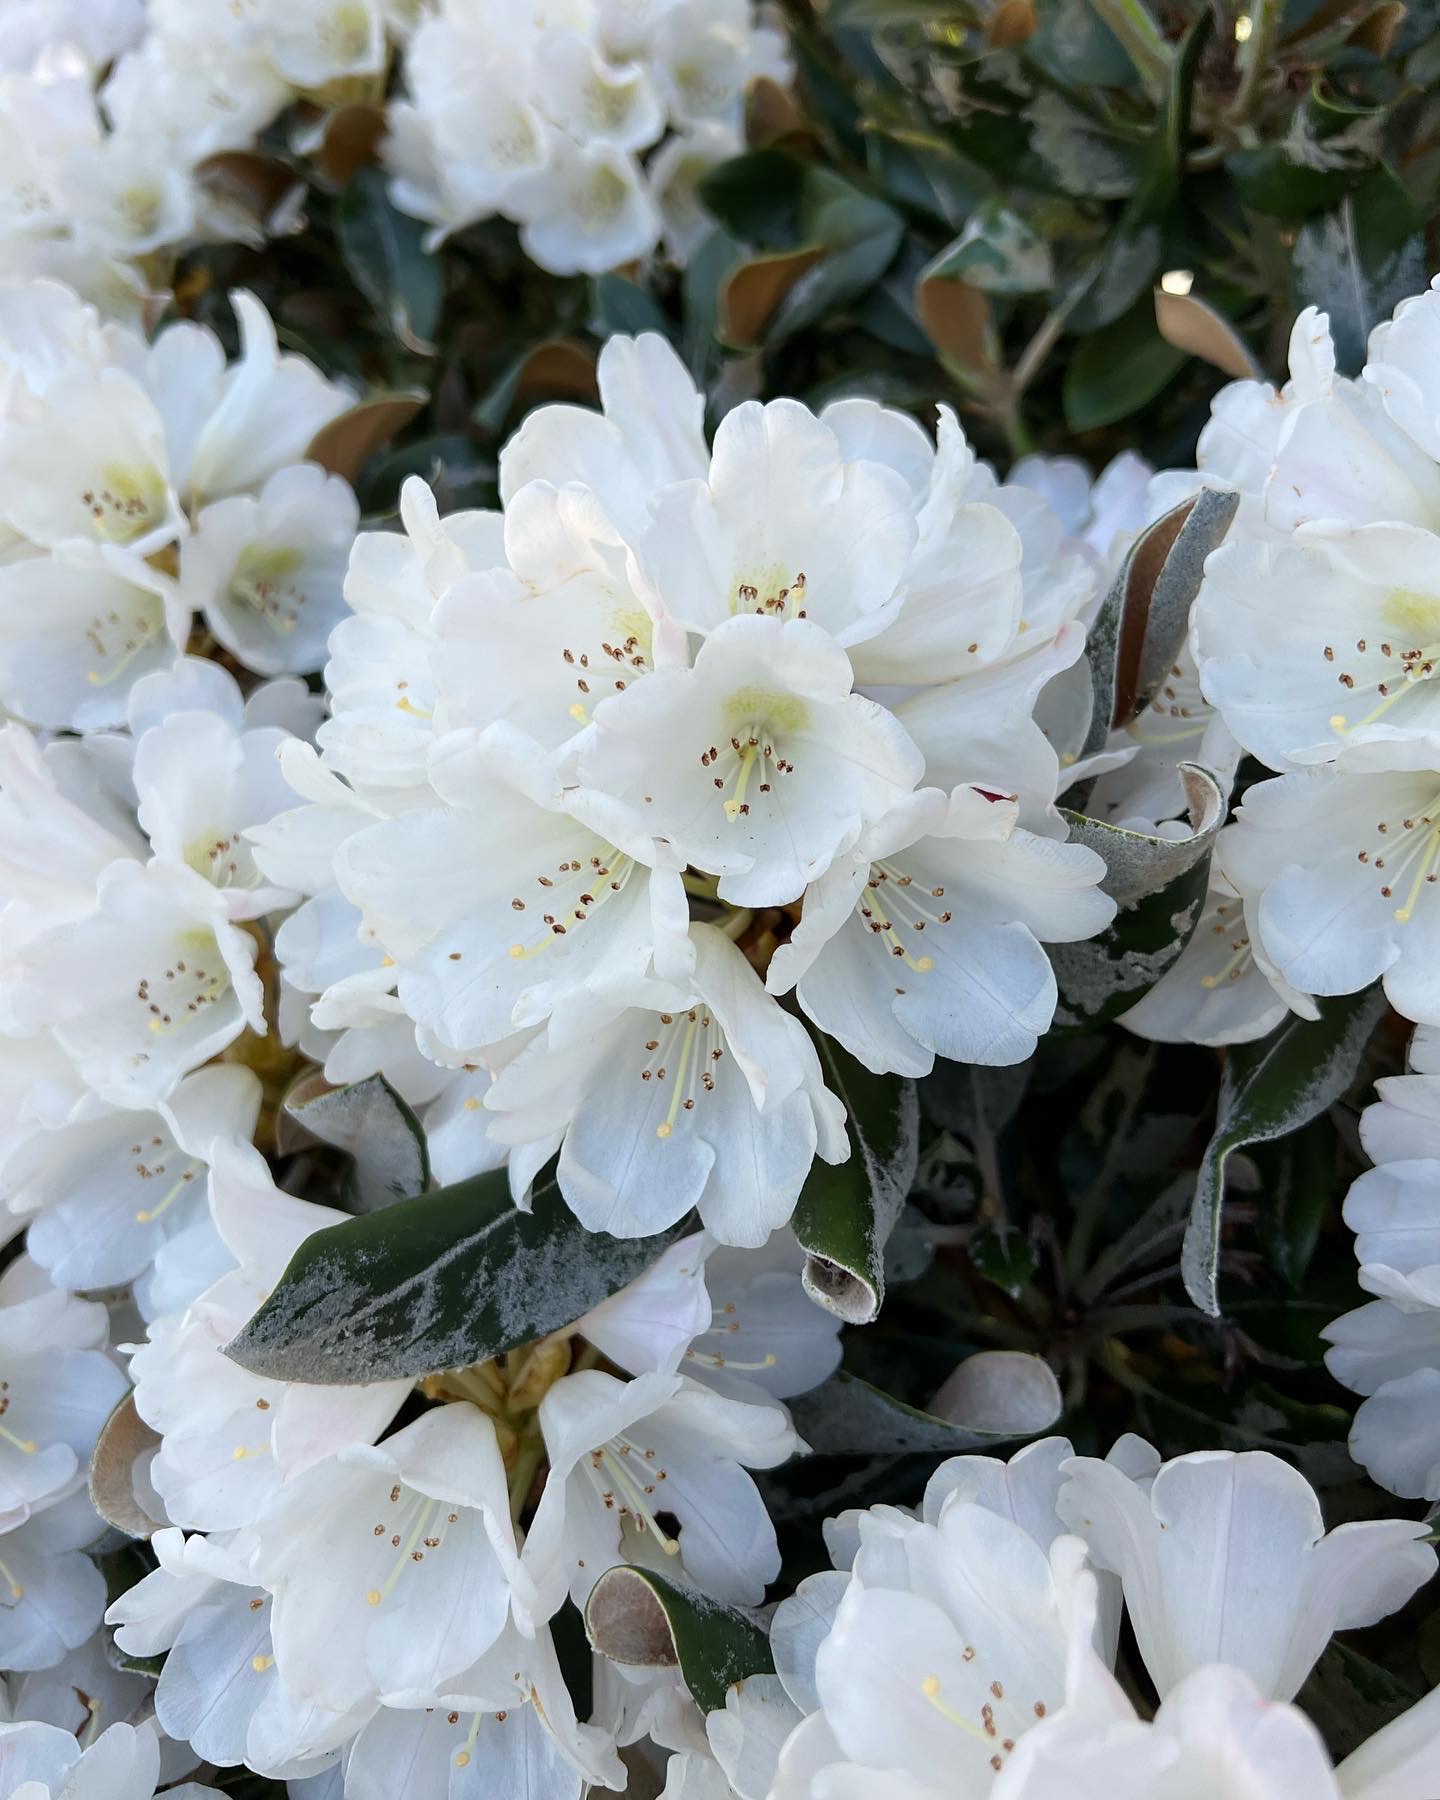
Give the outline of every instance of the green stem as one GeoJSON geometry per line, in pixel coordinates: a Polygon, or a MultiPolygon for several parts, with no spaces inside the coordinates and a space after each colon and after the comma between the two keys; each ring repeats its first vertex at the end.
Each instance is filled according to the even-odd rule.
{"type": "Polygon", "coordinates": [[[1142,80],[1155,98],[1166,92],[1172,56],[1170,48],[1140,0],[1091,0],[1092,7],[1129,55],[1142,80]]]}

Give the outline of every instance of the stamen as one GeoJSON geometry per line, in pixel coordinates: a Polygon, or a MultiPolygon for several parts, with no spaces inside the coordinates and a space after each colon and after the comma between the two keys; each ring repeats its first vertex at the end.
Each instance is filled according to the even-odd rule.
{"type": "Polygon", "coordinates": [[[982,1742],[989,1742],[988,1735],[985,1731],[945,1702],[942,1695],[942,1684],[937,1676],[930,1674],[922,1678],[921,1691],[927,1701],[949,1722],[957,1726],[982,1742]]]}
{"type": "MultiPolygon", "coordinates": [[[[378,1606],[389,1596],[412,1561],[422,1561],[424,1553],[419,1550],[420,1541],[424,1538],[431,1518],[438,1508],[439,1502],[428,1498],[421,1506],[416,1522],[403,1546],[391,1571],[381,1588],[369,1590],[366,1595],[367,1605],[378,1606]]],[[[438,1548],[438,1542],[428,1548],[438,1548]]]]}
{"type": "Polygon", "coordinates": [[[461,1768],[467,1767],[471,1763],[473,1750],[481,1724],[483,1715],[477,1712],[474,1716],[466,1739],[462,1748],[454,1757],[454,1766],[461,1768]]]}
{"type": "Polygon", "coordinates": [[[154,1222],[172,1205],[175,1200],[192,1182],[195,1174],[201,1165],[198,1160],[193,1160],[157,1205],[152,1208],[138,1210],[134,1215],[136,1222],[143,1224],[154,1222]]]}

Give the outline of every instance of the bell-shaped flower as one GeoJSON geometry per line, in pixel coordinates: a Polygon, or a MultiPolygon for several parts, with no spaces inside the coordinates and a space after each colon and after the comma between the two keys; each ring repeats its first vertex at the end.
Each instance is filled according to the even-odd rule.
{"type": "Polygon", "coordinates": [[[1204,908],[1181,954],[1137,1004],[1120,1017],[1126,1028],[1154,1042],[1216,1045],[1252,1042],[1268,1035],[1292,1012],[1306,1018],[1319,1017],[1314,1002],[1285,983],[1253,940],[1248,907],[1223,873],[1228,827],[1217,841],[1204,908]]]}
{"type": "Polygon", "coordinates": [[[188,1744],[202,1760],[221,1765],[241,1764],[277,1778],[302,1777],[325,1765],[364,1720],[365,1714],[335,1714],[295,1695],[278,1667],[271,1632],[271,1595],[255,1585],[246,1558],[249,1548],[241,1535],[186,1536],[168,1527],[150,1540],[160,1565],[119,1597],[107,1611],[117,1646],[129,1657],[166,1656],[152,1695],[156,1720],[169,1737],[188,1744]]]}
{"type": "Polygon", "coordinates": [[[163,418],[141,382],[121,368],[80,365],[51,380],[40,396],[12,393],[0,421],[0,481],[5,491],[0,516],[24,538],[49,550],[73,540],[128,548],[140,557],[152,553],[183,532],[184,523],[173,480],[163,418]]]}
{"type": "Polygon", "coordinates": [[[1204,694],[1240,742],[1272,768],[1282,772],[1333,758],[1345,743],[1410,738],[1440,729],[1440,688],[1432,681],[1440,655],[1440,586],[1428,572],[1436,541],[1432,533],[1402,522],[1377,522],[1345,527],[1306,526],[1279,543],[1240,538],[1223,545],[1207,562],[1203,594],[1195,611],[1194,644],[1204,694]]]}
{"type": "MultiPolygon", "coordinates": [[[[765,404],[747,402],[727,413],[716,433],[707,479],[669,485],[655,499],[642,557],[665,610],[689,631],[711,632],[735,615],[756,615],[780,622],[809,618],[846,648],[875,635],[899,612],[903,578],[916,541],[915,503],[905,478],[882,462],[869,460],[832,427],[830,414],[818,418],[798,401],[782,399],[765,404]]],[[[1018,547],[1006,522],[995,515],[1014,573],[1014,599],[1018,602],[1018,547]]]]}
{"type": "Polygon", "coordinates": [[[18,716],[43,728],[92,731],[124,722],[131,685],[150,672],[170,668],[182,650],[190,625],[190,607],[171,577],[127,549],[70,538],[50,554],[23,556],[0,565],[0,698],[18,716]]]}
{"type": "Polygon", "coordinates": [[[1078,1711],[1094,1703],[1089,1689],[1109,1682],[1090,1645],[1095,1616],[1094,1583],[1075,1538],[1058,1537],[1048,1555],[1020,1525],[956,1494],[942,1507],[934,1525],[896,1514],[886,1527],[865,1533],[853,1569],[814,1656],[813,1693],[818,1704],[782,1748],[773,1794],[787,1800],[814,1800],[833,1793],[878,1794],[892,1800],[930,1800],[957,1791],[1004,1794],[1008,1764],[1028,1735],[1063,1707],[1078,1711]],[[1076,1665],[1088,1670],[1083,1684],[1073,1678],[1076,1665]],[[1089,1663],[1100,1669],[1098,1681],[1088,1676],[1089,1663]]]}
{"type": "Polygon", "coordinates": [[[26,1249],[59,1287],[84,1291],[123,1287],[137,1280],[152,1263],[163,1245],[207,1216],[205,1197],[210,1148],[217,1137],[233,1144],[249,1143],[259,1114],[262,1087],[247,1068],[222,1064],[203,1068],[182,1079],[172,1095],[153,1110],[108,1109],[95,1118],[77,1120],[56,1131],[36,1133],[4,1164],[0,1185],[12,1212],[30,1217],[26,1249]]]}
{"type": "Polygon", "coordinates": [[[1075,1459],[1057,1505],[1061,1518],[1085,1539],[1095,1563],[1120,1575],[1128,1612],[1146,1668],[1163,1696],[1199,1667],[1220,1661],[1245,1671],[1266,1695],[1285,1701],[1294,1696],[1334,1631],[1371,1624],[1399,1608],[1435,1572],[1436,1553],[1423,1541],[1425,1526],[1400,1519],[1350,1522],[1326,1534],[1318,1500],[1305,1478],[1269,1453],[1202,1452],[1178,1457],[1161,1468],[1146,1492],[1123,1473],[1090,1457],[1075,1459]]]}
{"type": "Polygon", "coordinates": [[[538,1618],[549,1617],[568,1593],[581,1605],[601,1573],[625,1560],[659,1557],[664,1567],[717,1601],[757,1605],[780,1566],[773,1525],[748,1469],[775,1467],[800,1446],[782,1408],[727,1399],[680,1375],[645,1374],[627,1382],[596,1370],[585,1370],[557,1381],[538,1409],[548,1468],[545,1487],[527,1534],[523,1556],[537,1593],[538,1618]]]}
{"type": "Polygon", "coordinates": [[[204,507],[180,552],[180,590],[187,604],[203,614],[217,640],[248,667],[264,674],[313,671],[323,665],[329,632],[347,616],[342,597],[346,561],[357,530],[358,506],[348,483],[306,462],[276,469],[257,494],[235,494],[204,507]]]}
{"type": "Polygon", "coordinates": [[[920,791],[858,837],[806,891],[801,921],[771,962],[766,985],[777,994],[794,986],[805,1014],[873,1071],[927,1074],[937,1054],[968,1063],[1010,1063],[1025,1060],[1053,1018],[1057,997],[1054,974],[1041,944],[1091,937],[1112,919],[1115,905],[1099,888],[1105,865],[1093,851],[1020,828],[1014,797],[967,785],[946,796],[933,788],[920,791]]]}
{"type": "Polygon", "coordinates": [[[95,910],[89,918],[57,928],[16,951],[8,971],[13,1012],[27,1029],[51,1027],[90,1085],[122,1104],[147,1105],[167,1097],[182,1076],[228,1046],[246,1026],[264,1033],[263,996],[254,968],[255,941],[232,922],[224,896],[210,882],[185,865],[158,861],[143,865],[126,861],[109,866],[99,880],[95,910]]]}
{"type": "MultiPolygon", "coordinates": [[[[612,504],[628,510],[639,471],[618,454],[611,483],[597,490],[571,482],[561,487],[537,478],[525,484],[506,503],[503,564],[456,581],[436,609],[432,664],[437,697],[449,724],[485,726],[503,720],[553,752],[572,745],[602,700],[631,689],[658,666],[683,662],[683,633],[655,615],[612,516],[612,504]]],[[[601,453],[582,431],[569,459],[583,464],[601,453]]],[[[530,455],[550,446],[550,427],[529,448],[530,455]]]]}
{"type": "Polygon", "coordinates": [[[798,898],[808,882],[823,874],[844,844],[887,813],[915,787],[924,771],[920,753],[890,711],[853,693],[849,660],[825,631],[807,620],[745,615],[731,618],[708,634],[690,670],[664,669],[603,702],[579,763],[582,779],[626,800],[657,835],[667,838],[687,861],[721,876],[720,896],[740,906],[781,904],[798,898]]]}
{"type": "Polygon", "coordinates": [[[579,1723],[548,1628],[524,1637],[512,1623],[472,1667],[450,1682],[432,1706],[382,1707],[356,1737],[345,1758],[344,1781],[347,1800],[488,1800],[489,1796],[532,1792],[549,1800],[576,1800],[595,1788],[623,1789],[627,1776],[608,1737],[594,1726],[579,1723]]]}
{"type": "Polygon", "coordinates": [[[446,1042],[467,1050],[493,1045],[565,1006],[642,977],[653,967],[683,977],[692,958],[687,939],[688,916],[678,866],[648,833],[649,822],[606,794],[563,788],[538,748],[502,725],[483,733],[456,732],[438,742],[431,759],[431,782],[443,806],[413,811],[349,837],[336,858],[341,891],[360,909],[398,965],[396,988],[408,1016],[446,1042]]]}
{"type": "Polygon", "coordinates": [[[1257,946],[1284,982],[1303,993],[1321,995],[1357,992],[1380,978],[1394,1007],[1419,1023],[1440,1022],[1440,937],[1440,732],[1428,736],[1349,744],[1334,762],[1254,784],[1247,791],[1225,850],[1225,873],[1245,899],[1257,946]]]}
{"type": "Polygon", "coordinates": [[[496,1641],[510,1616],[512,1584],[520,1580],[505,1473],[492,1421],[473,1405],[458,1403],[430,1410],[376,1446],[354,1445],[296,1478],[277,1495],[255,1527],[254,1573],[274,1597],[271,1627],[278,1665],[296,1692],[340,1713],[377,1698],[402,1706],[423,1706],[461,1675],[496,1641]]]}
{"type": "Polygon", "coordinates": [[[485,1098],[491,1139],[511,1145],[511,1189],[522,1199],[535,1172],[559,1149],[558,1179],[568,1204],[588,1229],[628,1236],[656,1233],[697,1207],[708,1230],[722,1242],[759,1247],[789,1216],[814,1157],[837,1163],[850,1154],[840,1104],[823,1083],[816,1050],[804,1028],[769,997],[739,951],[714,926],[691,927],[697,969],[689,986],[646,982],[608,1006],[560,1013],[500,1071],[485,1098]]]}
{"type": "Polygon", "coordinates": [[[208,1531],[249,1525],[286,1480],[348,1445],[370,1443],[392,1419],[412,1384],[397,1380],[356,1387],[312,1386],[255,1376],[225,1355],[223,1350],[262,1304],[300,1243],[315,1231],[342,1221],[346,1215],[287,1196],[276,1188],[258,1151],[218,1140],[211,1148],[210,1206],[215,1225],[235,1264],[180,1314],[155,1319],[131,1363],[137,1412],[163,1439],[150,1474],[173,1523],[208,1531]]]}

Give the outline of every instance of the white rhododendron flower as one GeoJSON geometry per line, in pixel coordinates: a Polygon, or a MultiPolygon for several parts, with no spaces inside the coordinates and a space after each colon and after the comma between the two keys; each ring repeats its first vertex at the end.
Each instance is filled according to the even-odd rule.
{"type": "MultiPolygon", "coordinates": [[[[384,150],[395,205],[432,225],[431,242],[496,213],[517,221],[525,251],[543,268],[559,274],[604,272],[648,255],[657,245],[683,146],[692,146],[708,166],[741,149],[745,91],[759,76],[783,83],[790,69],[779,35],[756,22],[751,0],[667,0],[655,6],[545,6],[529,1],[502,14],[458,0],[440,0],[425,10],[402,55],[404,98],[390,105],[384,150]],[[641,161],[652,152],[648,179],[641,161]]],[[[667,249],[680,261],[690,247],[690,233],[666,217],[667,249]]]]}
{"type": "MultiPolygon", "coordinates": [[[[935,32],[796,19],[795,59],[757,0],[0,0],[0,1800],[1437,1800],[1440,1698],[1403,1637],[1436,1570],[1440,1494],[1440,280],[1374,329],[1361,371],[1358,315],[1385,282],[1289,328],[1289,378],[1261,380],[1249,348],[1166,275],[1156,315],[1162,337],[1200,336],[1233,380],[1216,395],[1192,467],[1156,472],[1135,449],[1094,475],[1065,450],[1047,392],[1083,414],[1094,290],[1071,288],[1074,231],[939,180],[949,149],[902,118],[912,90],[985,139],[985,182],[1060,103],[1072,46],[1010,14],[935,32]],[[1323,1332],[1328,1372],[1358,1395],[1347,1453],[1312,1326],[1348,1301],[1333,1269],[1342,1182],[1364,1299],[1323,1332]],[[864,190],[830,166],[858,154],[837,104],[863,62],[864,190]],[[975,361],[925,343],[983,300],[975,361]],[[1368,1740],[1327,1706],[1342,1680],[1366,1696],[1368,1740]],[[976,41],[994,119],[973,119],[976,41]]],[[[1261,154],[1293,83],[1293,35],[1236,57],[1228,129],[1261,154]]],[[[1194,82],[1177,177],[1229,181],[1204,140],[1228,57],[1176,58],[1194,82]]],[[[1141,407],[1181,442],[1202,388],[1188,371],[1141,407]]],[[[1312,289],[1327,209],[1297,225],[1292,260],[1312,289]]],[[[1152,71],[1140,49],[1126,130],[1141,131],[1152,71]]],[[[1238,275],[1258,346],[1275,320],[1238,275]]]]}
{"type": "MultiPolygon", "coordinates": [[[[946,413],[937,449],[911,420],[864,401],[838,402],[818,418],[793,402],[738,406],[722,423],[711,455],[699,430],[702,400],[667,345],[612,339],[599,363],[603,413],[553,406],[532,414],[500,459],[504,518],[439,519],[414,482],[404,492],[408,539],[360,540],[347,586],[362,614],[334,634],[335,717],[320,731],[321,763],[350,786],[324,789],[298,755],[286,765],[316,805],[298,817],[336,833],[334,918],[355,907],[362,949],[315,1004],[313,1021],[327,1030],[403,1013],[432,1061],[491,1074],[471,1124],[476,1141],[508,1149],[516,1199],[557,1149],[561,1191],[586,1226],[627,1236],[659,1231],[693,1207],[721,1240],[755,1247],[788,1219],[813,1157],[841,1161],[848,1147],[807,1033],[770,996],[794,988],[809,1017],[875,1071],[923,1072],[937,1050],[985,1061],[1021,1061],[1055,1013],[1056,984],[1041,943],[1093,937],[1114,915],[1095,853],[1063,843],[1057,758],[1032,715],[1041,687],[1079,654],[1094,570],[1031,491],[997,486],[946,413]],[[768,974],[746,943],[757,909],[799,907],[768,974]]],[[[259,831],[261,864],[286,874],[283,818],[259,831]]],[[[279,946],[288,962],[300,915],[279,946]]]]}
{"type": "Polygon", "coordinates": [[[39,727],[92,729],[124,723],[130,690],[147,673],[172,667],[184,647],[192,606],[206,610],[226,644],[264,673],[318,667],[326,633],[337,616],[342,563],[354,530],[353,501],[344,483],[298,464],[316,430],[345,410],[350,397],[300,358],[280,354],[272,321],[252,296],[236,295],[243,357],[227,369],[219,342],[208,330],[183,321],[164,330],[151,347],[118,326],[101,335],[92,312],[55,284],[26,290],[12,285],[0,306],[0,362],[12,375],[0,414],[0,467],[7,495],[0,516],[19,540],[0,571],[0,697],[13,712],[39,727]],[[38,633],[32,619],[39,608],[48,621],[38,633]]]}
{"type": "Polygon", "coordinates": [[[1408,300],[1372,334],[1367,365],[1359,381],[1336,378],[1325,317],[1307,310],[1291,339],[1292,382],[1280,397],[1252,382],[1225,391],[1210,430],[1220,450],[1218,475],[1246,495],[1229,542],[1211,557],[1194,609],[1191,640],[1203,691],[1238,742],[1279,776],[1246,791],[1224,872],[1244,898],[1257,950],[1291,989],[1319,995],[1354,993],[1380,977],[1396,1009],[1418,1022],[1440,1021],[1427,937],[1440,917],[1430,893],[1440,879],[1440,751],[1436,747],[1432,687],[1440,603],[1427,587],[1440,511],[1440,451],[1425,400],[1440,288],[1408,300]]]}
{"type": "Polygon", "coordinates": [[[1383,1078],[1377,1085],[1380,1098],[1361,1117],[1361,1139],[1375,1166],[1356,1179],[1345,1201],[1345,1220],[1355,1232],[1360,1285],[1375,1298],[1329,1325],[1327,1363],[1339,1380],[1366,1397],[1356,1414],[1351,1437],[1351,1452],[1379,1483],[1402,1496],[1440,1498],[1440,1436],[1435,1427],[1433,1397],[1440,1384],[1440,1237],[1435,1228],[1435,1198],[1440,1189],[1440,1052],[1433,1032],[1421,1030],[1411,1042],[1407,1074],[1383,1078]]]}
{"type": "Polygon", "coordinates": [[[1440,1713],[1430,1695],[1334,1769],[1314,1724],[1286,1701],[1338,1625],[1383,1617],[1435,1571],[1421,1528],[1393,1521],[1343,1526],[1325,1538],[1313,1494],[1302,1478],[1268,1455],[1199,1454],[1164,1463],[1140,1440],[1121,1440],[1106,1462],[1072,1456],[1066,1441],[1037,1442],[1006,1465],[979,1456],[951,1459],[931,1479],[921,1520],[883,1504],[826,1526],[837,1571],[811,1577],[776,1610],[770,1633],[781,1694],[746,1703],[746,1682],[708,1722],[709,1752],[672,1759],[670,1792],[697,1800],[808,1800],[860,1791],[909,1800],[955,1793],[956,1769],[964,1770],[965,1791],[1018,1800],[1065,1795],[1292,1796],[1297,1772],[1323,1794],[1420,1800],[1423,1760],[1436,1750],[1440,1713]],[[1114,1630],[1096,1635],[1096,1568],[1116,1570],[1139,1647],[1162,1704],[1146,1725],[1110,1674],[1114,1630]],[[1273,1569],[1288,1595],[1274,1610],[1265,1578],[1273,1569]]]}
{"type": "MultiPolygon", "coordinates": [[[[0,1723],[0,1786],[9,1794],[35,1800],[152,1800],[161,1774],[160,1742],[153,1728],[136,1729],[125,1723],[114,1724],[84,1749],[69,1732],[38,1722],[0,1723]]],[[[170,1800],[195,1800],[219,1794],[214,1788],[189,1782],[164,1789],[170,1800]]]]}

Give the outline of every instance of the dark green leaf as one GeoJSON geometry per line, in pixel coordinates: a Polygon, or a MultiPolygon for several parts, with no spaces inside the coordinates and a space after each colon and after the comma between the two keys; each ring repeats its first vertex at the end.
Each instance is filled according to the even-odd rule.
{"type": "Polygon", "coordinates": [[[704,1713],[723,1709],[727,1690],[744,1677],[775,1671],[767,1636],[761,1624],[747,1612],[708,1599],[694,1590],[683,1589],[647,1569],[621,1565],[604,1572],[594,1586],[584,1612],[590,1644],[599,1653],[624,1666],[646,1668],[678,1668],[691,1694],[704,1713]]]}
{"type": "Polygon", "coordinates": [[[1190,804],[1192,831],[1184,839],[1148,834],[1068,813],[1072,840],[1087,844],[1105,859],[1108,872],[1101,885],[1117,901],[1118,911],[1109,928],[1092,939],[1049,947],[1060,993],[1056,1028],[1088,1028],[1117,1017],[1139,1001],[1179,957],[1200,916],[1208,886],[1210,855],[1226,813],[1225,797],[1212,773],[1196,765],[1180,764],[1180,773],[1190,804]]]}
{"type": "Polygon", "coordinates": [[[617,333],[630,334],[653,331],[670,338],[672,334],[671,321],[650,293],[633,281],[612,273],[597,277],[592,284],[592,307],[599,336],[617,333]]]}
{"type": "Polygon", "coordinates": [[[966,1250],[972,1264],[981,1276],[1012,1297],[1017,1296],[1035,1275],[1037,1264],[1034,1246],[1027,1233],[1012,1225],[992,1223],[979,1226],[970,1235],[966,1243],[966,1250]]]}
{"type": "MultiPolygon", "coordinates": [[[[787,1402],[798,1431],[816,1454],[868,1456],[919,1451],[952,1454],[971,1451],[988,1451],[1033,1432],[980,1430],[955,1424],[909,1405],[842,1370],[820,1386],[787,1402]]],[[[1055,1417],[1060,1412],[1057,1395],[1055,1417]]]]}
{"type": "Polygon", "coordinates": [[[798,1199],[791,1226],[807,1256],[803,1283],[813,1298],[851,1324],[869,1323],[878,1313],[884,1294],[884,1249],[914,1179],[918,1158],[918,1106],[913,1082],[896,1076],[872,1074],[832,1040],[821,1036],[816,1043],[827,1084],[845,1104],[852,1156],[835,1167],[816,1160],[798,1199]]]}
{"type": "Polygon", "coordinates": [[[286,1112],[315,1137],[353,1157],[353,1188],[356,1211],[373,1212],[425,1191],[431,1181],[426,1135],[412,1109],[380,1074],[376,1074],[356,1083],[332,1089],[315,1077],[290,1092],[285,1101],[286,1112]]]}
{"type": "Polygon", "coordinates": [[[1226,1162],[1233,1151],[1247,1145],[1279,1139],[1309,1123],[1337,1099],[1352,1082],[1366,1046],[1386,1007],[1379,987],[1361,993],[1323,1001],[1319,1020],[1310,1021],[1291,1015],[1269,1037],[1256,1044],[1234,1046],[1228,1054],[1221,1084],[1216,1128],[1202,1159],[1183,1250],[1182,1271],[1189,1297],[1209,1315],[1219,1316],[1218,1270],[1226,1162]]]}
{"type": "Polygon", "coordinates": [[[1343,1165],[1334,1128],[1328,1119],[1321,1118],[1275,1145],[1256,1146],[1253,1155],[1261,1177],[1257,1230],[1272,1266],[1290,1289],[1299,1290],[1314,1255],[1322,1225],[1343,1181],[1343,1165]]]}
{"type": "Polygon", "coordinates": [[[1158,259],[1158,239],[1134,262],[1134,290],[1143,296],[1114,322],[1084,338],[1067,365],[1062,386],[1062,400],[1067,426],[1078,433],[1126,419],[1156,397],[1185,365],[1187,355],[1164,341],[1156,330],[1149,290],[1158,259]]]}
{"type": "Polygon", "coordinates": [[[348,271],[383,323],[410,352],[432,354],[443,301],[443,266],[438,256],[423,249],[424,224],[398,211],[391,203],[384,174],[378,169],[363,169],[348,186],[336,206],[336,238],[348,271]]]}
{"type": "Polygon", "coordinates": [[[318,1232],[302,1244],[266,1302],[225,1352],[257,1374],[321,1384],[361,1384],[462,1367],[562,1328],[642,1273],[685,1228],[683,1223],[651,1238],[623,1239],[586,1231],[566,1207],[552,1174],[537,1179],[530,1213],[512,1206],[506,1173],[498,1170],[318,1232]]]}
{"type": "Polygon", "coordinates": [[[1293,254],[1292,283],[1296,308],[1312,303],[1329,313],[1338,366],[1347,373],[1359,373],[1371,329],[1389,316],[1400,300],[1425,288],[1424,218],[1395,174],[1381,166],[1334,211],[1302,227],[1293,254]]]}

